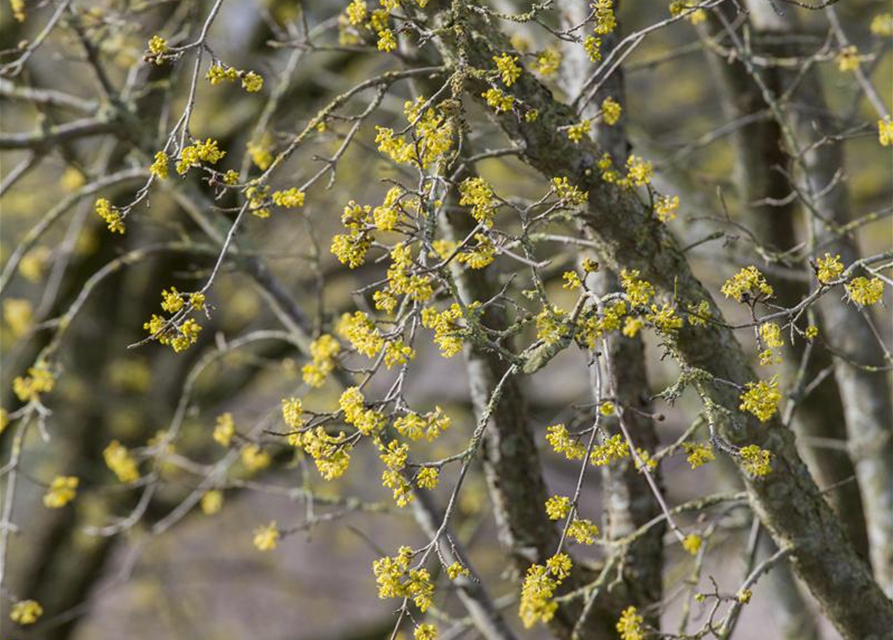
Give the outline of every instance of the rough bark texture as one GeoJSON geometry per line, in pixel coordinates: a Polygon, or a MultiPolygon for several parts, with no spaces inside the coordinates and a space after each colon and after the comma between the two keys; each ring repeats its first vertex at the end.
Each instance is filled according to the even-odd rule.
{"type": "MultiPolygon", "coordinates": [[[[774,472],[762,478],[745,480],[753,507],[781,547],[791,549],[793,565],[843,637],[862,640],[885,638],[893,626],[893,605],[869,574],[795,449],[792,433],[773,420],[763,425],[739,413],[740,418],[717,425],[724,438],[737,445],[756,444],[774,454],[774,472]]],[[[586,141],[576,145],[557,135],[558,128],[574,123],[578,116],[568,107],[556,101],[548,90],[529,74],[524,73],[510,92],[527,106],[539,110],[539,117],[531,123],[510,112],[495,118],[506,135],[524,149],[523,159],[546,176],[564,176],[589,194],[589,204],[578,216],[580,223],[599,246],[600,252],[613,268],[636,269],[666,297],[675,294],[680,303],[708,301],[715,318],[723,317],[705,287],[695,278],[676,241],[635,193],[601,181],[596,165],[601,149],[586,141]]],[[[717,323],[703,328],[684,327],[678,334],[678,352],[688,366],[703,369],[714,377],[742,384],[756,378],[733,332],[717,323]]],[[[452,64],[483,69],[491,66],[494,52],[508,47],[504,37],[492,24],[463,10],[463,3],[456,2],[443,15],[444,29],[436,44],[452,64]]],[[[736,414],[739,401],[737,392],[726,384],[705,384],[712,400],[736,414]]],[[[470,96],[481,96],[486,84],[469,77],[465,80],[470,96]]]]}
{"type": "MultiPolygon", "coordinates": [[[[741,202],[742,221],[769,250],[781,252],[787,250],[796,237],[797,203],[787,197],[792,189],[783,173],[774,168],[789,166],[789,158],[783,148],[783,135],[779,124],[771,115],[761,92],[740,60],[728,61],[709,54],[710,66],[723,87],[719,93],[727,120],[733,121],[764,112],[766,117],[738,129],[731,138],[735,159],[735,182],[741,202]]],[[[843,408],[838,387],[830,375],[812,393],[797,404],[792,425],[798,436],[798,448],[820,486],[831,487],[853,476],[855,472],[852,462],[843,451],[810,445],[808,437],[844,441],[847,437],[843,408]]],[[[828,494],[835,511],[840,517],[852,542],[861,556],[868,559],[868,542],[858,485],[846,481],[828,494]]],[[[778,303],[789,308],[808,294],[808,283],[782,277],[773,283],[778,303]]],[[[803,385],[808,384],[833,363],[830,354],[822,348],[812,348],[803,377],[803,385]]],[[[794,343],[785,354],[784,378],[794,383],[808,344],[802,339],[794,343]]],[[[777,95],[784,86],[785,74],[766,72],[763,80],[777,95]]],[[[712,36],[721,33],[723,28],[715,18],[711,21],[712,36]]],[[[821,334],[826,334],[824,323],[817,319],[821,334]]],[[[771,46],[773,53],[782,53],[780,46],[771,46]]],[[[733,7],[726,7],[726,13],[732,19],[733,7]]]]}

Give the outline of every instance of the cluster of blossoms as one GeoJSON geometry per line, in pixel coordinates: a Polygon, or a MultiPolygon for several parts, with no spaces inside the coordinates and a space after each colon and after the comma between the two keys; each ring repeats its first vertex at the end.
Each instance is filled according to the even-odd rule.
{"type": "Polygon", "coordinates": [[[190,294],[180,293],[173,287],[168,291],[163,289],[161,308],[166,312],[172,314],[171,318],[167,319],[154,313],[148,322],[144,323],[143,328],[149,332],[150,338],[156,340],[161,344],[170,346],[177,353],[182,352],[197,341],[202,328],[194,318],[186,318],[187,314],[205,309],[205,294],[201,292],[194,292],[190,294]]]}
{"type": "Polygon", "coordinates": [[[650,184],[653,177],[653,164],[633,154],[628,157],[625,164],[626,171],[625,175],[616,169],[612,156],[606,151],[600,158],[597,163],[603,181],[626,189],[645,186],[650,184]]]}
{"type": "Polygon", "coordinates": [[[766,422],[772,418],[777,411],[779,402],[782,396],[775,377],[768,381],[751,382],[746,384],[746,390],[740,397],[741,403],[739,408],[743,411],[748,411],[758,418],[762,422],[766,422]]]}
{"type": "Polygon", "coordinates": [[[682,446],[687,458],[687,460],[692,469],[695,469],[716,459],[711,446],[705,443],[684,442],[682,446]]]}
{"type": "Polygon", "coordinates": [[[259,92],[263,87],[264,82],[263,77],[253,71],[246,71],[227,66],[220,63],[210,65],[206,78],[212,85],[216,85],[224,81],[233,82],[240,79],[242,87],[246,92],[251,93],[259,92]]]}
{"type": "Polygon", "coordinates": [[[379,597],[383,599],[390,598],[410,598],[423,614],[429,608],[433,601],[434,587],[427,569],[421,568],[410,569],[410,563],[414,554],[409,547],[404,546],[399,548],[396,557],[384,557],[373,562],[373,571],[379,591],[379,597]]]}
{"type": "Polygon", "coordinates": [[[43,504],[48,508],[61,508],[76,498],[79,482],[79,478],[72,476],[57,476],[52,481],[47,491],[43,497],[43,504]]]}
{"type": "MultiPolygon", "coordinates": [[[[391,12],[397,9],[400,4],[398,0],[380,0],[379,8],[371,10],[365,0],[352,0],[343,13],[339,18],[339,26],[340,32],[339,41],[341,45],[346,46],[356,45],[373,36],[377,39],[376,45],[379,51],[388,52],[395,50],[397,46],[396,35],[391,25],[391,12]]],[[[415,4],[420,8],[425,8],[429,0],[415,0],[415,4]]]]}
{"type": "Polygon", "coordinates": [[[340,353],[340,345],[335,337],[324,333],[312,342],[309,349],[312,361],[304,365],[302,369],[302,376],[305,383],[315,388],[321,387],[330,373],[335,369],[335,357],[340,353]]]}
{"type": "Polygon", "coordinates": [[[55,376],[45,364],[39,363],[34,366],[29,368],[26,376],[17,376],[13,381],[13,391],[20,401],[25,402],[39,402],[41,394],[51,392],[55,384],[55,376]]]}
{"type": "Polygon", "coordinates": [[[120,482],[125,483],[132,483],[139,479],[138,465],[136,460],[128,449],[117,440],[112,440],[103,451],[103,455],[105,462],[108,467],[117,477],[120,482]]]}

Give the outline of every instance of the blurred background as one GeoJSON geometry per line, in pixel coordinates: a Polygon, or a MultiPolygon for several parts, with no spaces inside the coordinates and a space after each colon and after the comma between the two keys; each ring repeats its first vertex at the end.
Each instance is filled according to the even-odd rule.
{"type": "MultiPolygon", "coordinates": [[[[160,188],[128,220],[128,234],[111,237],[92,210],[93,197],[76,200],[27,255],[2,299],[2,404],[14,409],[11,380],[24,372],[55,332],[41,323],[64,314],[100,267],[138,248],[183,240],[189,249],[148,252],[99,282],[69,329],[58,353],[63,372],[50,398],[49,442],[32,428],[25,443],[14,520],[21,530],[11,538],[7,583],[18,594],[41,601],[48,616],[39,631],[12,630],[12,638],[99,640],[177,638],[283,640],[357,640],[389,637],[396,602],[377,599],[371,562],[399,545],[425,542],[408,510],[398,510],[378,481],[381,465],[372,449],[357,450],[349,473],[328,484],[284,447],[270,446],[275,464],[256,473],[236,464],[221,512],[206,516],[198,507],[159,537],[149,531],[195,487],[195,476],[174,463],[161,469],[165,481],[140,523],[117,536],[90,535],[85,528],[104,525],[133,509],[140,494],[115,482],[101,455],[112,438],[136,447],[169,427],[188,375],[201,366],[175,450],[197,464],[212,464],[222,453],[211,437],[217,415],[231,411],[238,427],[252,425],[278,409],[278,401],[300,387],[300,355],[286,343],[262,342],[203,361],[224,340],[281,325],[268,291],[236,265],[227,264],[210,299],[212,310],[198,345],[181,355],[153,344],[130,350],[167,286],[189,291],[205,280],[217,252],[202,238],[200,220],[182,195],[160,188]],[[260,554],[252,544],[252,530],[274,519],[287,527],[303,522],[315,509],[295,487],[310,488],[320,500],[351,497],[375,512],[347,507],[343,516],[285,537],[275,552],[260,554]],[[40,504],[47,482],[58,473],[80,477],[79,499],[65,510],[46,510],[40,504]]],[[[684,245],[721,230],[720,238],[690,252],[696,273],[712,291],[754,255],[745,235],[721,222],[720,188],[734,220],[742,210],[731,185],[735,157],[726,136],[710,137],[726,121],[696,28],[684,21],[650,35],[624,65],[627,93],[623,119],[637,152],[655,162],[661,191],[679,194],[683,204],[674,228],[684,245]]],[[[372,263],[350,272],[328,253],[345,202],[379,203],[395,170],[374,152],[371,122],[340,163],[332,189],[316,189],[301,212],[282,211],[244,226],[239,245],[259,256],[316,327],[356,305],[351,292],[382,277],[385,265],[372,263]]],[[[0,200],[0,256],[4,263],[31,227],[84,185],[126,166],[147,164],[128,141],[106,134],[38,150],[41,159],[0,200]]],[[[210,2],[75,2],[84,32],[96,40],[114,86],[124,86],[151,35],[202,21],[210,2]]],[[[226,63],[263,74],[269,92],[295,55],[293,48],[270,46],[298,16],[297,2],[227,0],[210,34],[214,53],[226,63]]],[[[389,67],[387,57],[360,51],[317,51],[299,59],[269,128],[275,139],[300,129],[332,96],[389,67]]],[[[443,360],[430,340],[421,340],[408,390],[415,407],[443,406],[453,418],[453,428],[428,450],[432,457],[457,451],[474,428],[462,358],[443,360]]],[[[495,598],[503,598],[514,625],[517,593],[497,541],[482,475],[475,472],[463,492],[455,530],[495,598]]],[[[191,129],[200,137],[216,138],[230,154],[222,164],[237,169],[265,104],[264,97],[202,82],[191,129]]],[[[523,384],[539,435],[591,399],[583,354],[572,349],[523,384]]],[[[90,104],[101,100],[83,51],[68,32],[52,34],[14,82],[64,91],[90,104]]],[[[867,128],[845,142],[846,172],[855,216],[890,207],[892,156],[867,128]]],[[[668,548],[665,593],[669,599],[709,587],[709,576],[735,585],[744,571],[741,541],[748,522],[741,516],[736,535],[715,536],[698,584],[690,584],[691,564],[675,545],[668,548]]],[[[849,36],[861,51],[876,53],[867,66],[875,85],[887,101],[893,93],[891,42],[869,33],[871,19],[891,9],[889,1],[858,0],[837,5],[849,36]]],[[[672,457],[661,465],[670,505],[727,486],[721,463],[691,471],[683,457],[672,457]]],[[[173,83],[172,113],[183,109],[189,75],[158,68],[145,87],[134,87],[140,131],[152,140],[162,114],[158,91],[173,83]]],[[[71,108],[35,104],[5,96],[2,100],[2,133],[25,132],[72,119],[71,108]]],[[[517,161],[500,159],[483,167],[499,193],[538,199],[547,187],[541,177],[517,161]]],[[[832,111],[874,123],[873,114],[832,59],[819,64],[832,111]]],[[[757,588],[736,632],[739,640],[776,638],[771,590],[757,588]]],[[[27,20],[19,24],[5,6],[0,27],[0,50],[37,35],[53,11],[53,3],[26,2],[27,20]]],[[[273,186],[287,189],[316,170],[315,156],[331,154],[340,138],[321,134],[288,161],[273,186]]],[[[667,418],[657,426],[663,445],[677,439],[700,409],[696,399],[685,396],[674,406],[657,407],[667,418]]],[[[578,468],[540,446],[550,493],[571,494],[578,468]]],[[[625,33],[666,18],[667,3],[621,3],[619,18],[625,33]]],[[[888,217],[858,230],[863,256],[885,250],[893,237],[888,217]]],[[[679,371],[649,342],[649,376],[655,393],[674,382],[679,371]]],[[[374,123],[399,122],[408,87],[398,85],[383,103],[374,123]]],[[[337,15],[343,3],[309,0],[301,3],[311,28],[337,15]]],[[[803,46],[817,49],[828,35],[825,18],[804,12],[803,46]]],[[[550,266],[549,293],[559,303],[573,300],[559,279],[571,256],[550,266]]],[[[589,475],[582,514],[599,522],[599,475],[589,475]]],[[[0,157],[3,177],[29,160],[30,150],[7,150],[0,157]]],[[[332,408],[340,391],[333,383],[313,394],[309,408],[332,408]]],[[[126,202],[140,185],[131,181],[102,191],[111,201],[126,202]]],[[[458,614],[456,598],[445,589],[435,605],[458,614]]],[[[213,191],[196,182],[190,202],[207,202],[213,191]]],[[[383,394],[392,378],[377,376],[370,393],[383,394]]],[[[499,147],[498,135],[481,133],[480,147],[499,147]]],[[[671,605],[664,627],[674,630],[679,608],[671,605]]],[[[11,446],[9,430],[0,437],[4,460],[11,446]]],[[[879,324],[889,345],[892,324],[879,324]]],[[[726,316],[733,320],[743,312],[729,305],[726,316]]],[[[524,637],[545,637],[541,627],[524,637]]],[[[735,533],[735,512],[726,514],[735,533]]]]}

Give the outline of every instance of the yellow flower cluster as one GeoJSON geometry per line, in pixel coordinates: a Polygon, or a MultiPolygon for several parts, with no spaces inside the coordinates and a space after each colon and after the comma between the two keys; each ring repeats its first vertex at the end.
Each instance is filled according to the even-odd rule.
{"type": "Polygon", "coordinates": [[[847,46],[839,51],[836,58],[839,70],[842,72],[856,71],[859,67],[859,53],[857,47],[853,46],[847,46]]]}
{"type": "Polygon", "coordinates": [[[373,571],[379,591],[379,598],[412,598],[419,610],[424,613],[433,602],[434,587],[430,579],[430,575],[426,569],[410,569],[409,565],[414,552],[408,547],[404,546],[399,548],[397,555],[393,557],[384,557],[373,562],[373,571]]]}
{"type": "Polygon", "coordinates": [[[438,437],[451,426],[451,418],[445,414],[440,406],[436,406],[434,411],[422,415],[414,412],[410,412],[394,420],[394,426],[401,435],[415,441],[424,436],[428,441],[432,441],[438,437]]]}
{"type": "Polygon", "coordinates": [[[388,281],[388,288],[387,292],[391,297],[405,294],[415,301],[424,302],[434,294],[430,275],[412,274],[413,264],[411,245],[404,243],[399,243],[392,249],[391,254],[392,263],[387,271],[388,281]]]}
{"type": "Polygon", "coordinates": [[[711,446],[706,443],[698,443],[686,442],[682,445],[686,454],[688,462],[693,470],[716,459],[711,446]]]}
{"type": "Polygon", "coordinates": [[[860,276],[853,279],[845,285],[846,292],[850,300],[860,306],[869,306],[880,302],[883,296],[884,288],[884,283],[880,278],[875,277],[870,280],[864,277],[860,276]]]}
{"type": "Polygon", "coordinates": [[[276,521],[272,521],[268,524],[257,528],[254,532],[253,544],[259,551],[265,551],[274,550],[277,546],[280,536],[276,521]]]}
{"type": "Polygon", "coordinates": [[[273,160],[273,156],[272,152],[273,146],[273,137],[268,133],[264,133],[257,139],[250,140],[246,146],[249,155],[256,166],[263,171],[269,168],[273,160]]]}
{"type": "Polygon", "coordinates": [[[461,308],[457,303],[453,303],[449,308],[439,313],[432,307],[428,307],[422,310],[421,318],[423,326],[434,331],[434,342],[439,346],[442,357],[449,358],[461,352],[463,343],[462,337],[463,329],[457,322],[463,317],[461,308]]]}
{"type": "Polygon", "coordinates": [[[692,556],[696,556],[701,547],[704,539],[699,535],[694,533],[686,536],[682,541],[682,548],[692,556]]]}
{"type": "Polygon", "coordinates": [[[535,321],[537,333],[537,338],[547,345],[554,345],[559,343],[568,332],[569,328],[566,323],[568,313],[558,307],[545,307],[536,317],[535,321]]]}
{"type": "Polygon", "coordinates": [[[96,199],[95,206],[95,211],[107,224],[109,231],[113,233],[117,232],[123,234],[125,231],[125,226],[123,218],[117,208],[111,205],[109,201],[104,198],[96,199]]]}
{"type": "Polygon", "coordinates": [[[591,122],[589,119],[585,119],[577,124],[569,126],[567,129],[567,135],[570,140],[575,143],[578,143],[590,134],[591,128],[591,122]]]}
{"type": "Polygon", "coordinates": [[[878,120],[877,124],[878,126],[878,137],[880,145],[885,147],[893,145],[893,121],[888,115],[886,118],[878,120]]]}
{"type": "Polygon", "coordinates": [[[200,166],[202,162],[213,165],[223,158],[227,153],[219,149],[217,141],[207,137],[206,142],[200,142],[184,147],[180,152],[178,161],[176,167],[178,174],[183,175],[187,173],[190,168],[200,166]]]}
{"type": "Polygon", "coordinates": [[[166,179],[169,175],[169,156],[163,151],[158,151],[154,156],[154,161],[152,165],[150,165],[149,170],[150,174],[160,179],[166,179]]]}
{"type": "Polygon", "coordinates": [[[653,176],[653,167],[651,161],[646,161],[635,155],[630,155],[627,160],[626,164],[627,168],[627,179],[632,185],[639,186],[643,186],[649,184],[653,176]]]}
{"type": "Polygon", "coordinates": [[[340,351],[340,344],[332,335],[323,334],[311,342],[309,349],[312,361],[304,365],[302,369],[302,375],[304,382],[313,387],[318,388],[323,385],[328,375],[334,370],[336,357],[340,351]]]}
{"type": "Polygon", "coordinates": [[[756,445],[748,445],[741,448],[739,452],[742,460],[743,467],[748,474],[755,477],[761,477],[769,474],[772,470],[771,461],[772,453],[762,449],[756,445]]]}
{"type": "Polygon", "coordinates": [[[569,183],[568,178],[564,177],[556,177],[551,180],[552,188],[558,197],[564,204],[572,206],[581,206],[588,201],[588,194],[577,187],[569,183]]]}
{"type": "Polygon", "coordinates": [[[563,289],[572,291],[582,287],[582,281],[578,274],[574,271],[565,271],[562,275],[564,282],[562,286],[563,289]]]}
{"type": "Polygon", "coordinates": [[[156,34],[151,37],[148,42],[148,48],[149,54],[145,59],[153,61],[157,66],[164,63],[164,55],[170,50],[167,41],[163,38],[156,34]]]}
{"type": "Polygon", "coordinates": [[[213,440],[222,446],[227,447],[229,446],[235,433],[235,424],[231,413],[227,412],[216,417],[216,424],[212,436],[213,440]]]}
{"type": "Polygon", "coordinates": [[[782,396],[778,388],[778,381],[773,376],[772,380],[746,384],[747,389],[740,397],[741,402],[739,409],[753,414],[762,422],[768,421],[776,413],[779,402],[782,396]]]}
{"type": "Polygon", "coordinates": [[[612,32],[616,27],[616,21],[613,8],[613,0],[592,0],[591,5],[594,12],[594,33],[601,35],[606,35],[612,32]]]}
{"type": "Polygon", "coordinates": [[[497,114],[499,113],[511,111],[514,104],[514,96],[505,93],[500,89],[492,87],[480,95],[485,99],[488,106],[494,109],[497,114]]]}
{"type": "Polygon", "coordinates": [[[839,278],[844,270],[844,266],[840,259],[840,255],[832,256],[828,253],[825,253],[824,257],[818,259],[816,265],[816,271],[817,279],[823,284],[827,284],[839,278]]]}
{"type": "Polygon", "coordinates": [[[398,163],[413,163],[424,169],[438,161],[451,149],[453,144],[454,130],[452,122],[440,107],[430,107],[422,111],[427,100],[420,95],[415,102],[407,101],[404,105],[404,115],[411,126],[415,138],[414,142],[407,142],[403,137],[395,135],[392,129],[377,126],[376,142],[380,151],[398,163]]]}
{"type": "Polygon", "coordinates": [[[550,76],[556,73],[559,69],[562,58],[561,52],[552,47],[548,47],[537,55],[535,66],[537,72],[544,77],[550,76]]]}
{"type": "Polygon", "coordinates": [[[654,203],[654,211],[660,221],[664,223],[670,222],[676,219],[680,201],[678,196],[658,196],[654,203]]]}
{"type": "Polygon", "coordinates": [[[362,206],[351,200],[345,207],[342,214],[342,222],[349,233],[334,235],[330,250],[339,260],[342,264],[346,264],[352,269],[362,265],[365,260],[365,256],[372,242],[372,236],[368,229],[371,217],[372,209],[370,205],[362,206]]]}
{"type": "Polygon", "coordinates": [[[475,234],[474,238],[476,242],[473,246],[467,247],[456,258],[458,262],[465,264],[472,269],[481,269],[486,267],[494,261],[496,252],[496,248],[490,237],[484,234],[475,234]]]}
{"type": "Polygon", "coordinates": [[[419,488],[430,490],[436,488],[439,480],[439,473],[438,469],[431,467],[427,467],[420,469],[415,478],[416,484],[419,488]]]}
{"type": "Polygon", "coordinates": [[[438,636],[437,626],[429,623],[424,623],[417,626],[414,630],[414,640],[436,640],[438,636]]]}
{"type": "Polygon", "coordinates": [[[388,190],[382,205],[375,208],[373,212],[374,225],[380,231],[393,231],[401,219],[401,210],[398,203],[404,192],[401,187],[395,186],[388,190]]]}
{"type": "Polygon", "coordinates": [[[450,580],[455,580],[461,575],[466,577],[470,577],[470,570],[466,567],[462,565],[458,560],[447,567],[447,574],[450,580]]]}
{"type": "Polygon", "coordinates": [[[602,54],[600,49],[601,45],[601,39],[596,37],[593,35],[588,35],[584,40],[584,49],[590,61],[594,63],[600,61],[602,58],[602,54]]]}
{"type": "Polygon", "coordinates": [[[759,326],[759,336],[767,348],[760,354],[760,365],[767,365],[773,362],[777,364],[781,362],[780,356],[775,356],[772,349],[784,346],[784,342],[780,326],[775,323],[765,323],[759,326]]]}
{"type": "Polygon", "coordinates": [[[574,519],[570,524],[567,531],[567,536],[580,544],[589,545],[594,544],[596,538],[599,532],[598,527],[588,519],[574,519]]]}
{"type": "Polygon", "coordinates": [[[216,63],[211,65],[207,73],[206,77],[212,85],[216,85],[223,81],[227,81],[232,82],[240,78],[243,89],[249,93],[259,92],[263,87],[264,82],[263,77],[253,71],[247,71],[239,70],[233,67],[226,67],[220,63],[216,63]]]}
{"type": "Polygon", "coordinates": [[[398,365],[405,365],[415,357],[415,351],[409,346],[404,343],[402,339],[396,339],[386,343],[384,350],[384,363],[388,369],[398,365]]]}
{"type": "Polygon", "coordinates": [[[742,269],[725,282],[721,289],[722,294],[739,302],[755,301],[773,296],[774,290],[767,282],[762,274],[755,266],[751,265],[742,269]]]}
{"type": "Polygon", "coordinates": [[[551,572],[546,566],[534,564],[529,567],[523,583],[519,608],[519,615],[525,628],[531,628],[538,622],[548,622],[553,618],[558,605],[554,600],[555,592],[561,581],[552,577],[551,572]]]}
{"type": "Polygon", "coordinates": [[[381,335],[373,320],[361,311],[356,311],[352,316],[349,312],[343,314],[336,326],[336,331],[350,342],[357,352],[371,358],[379,354],[384,347],[384,340],[381,335]]]}
{"type": "Polygon", "coordinates": [[[103,455],[105,462],[108,467],[117,477],[122,483],[130,483],[136,481],[139,477],[137,462],[126,447],[116,440],[112,440],[103,451],[103,455]]]}
{"type": "Polygon", "coordinates": [[[654,326],[659,332],[672,335],[683,327],[683,319],[677,315],[674,307],[669,304],[665,303],[660,307],[654,304],[650,305],[651,312],[645,315],[646,320],[654,326]]]}
{"type": "Polygon", "coordinates": [[[347,437],[342,431],[336,436],[329,435],[322,426],[312,430],[307,431],[289,440],[292,445],[301,447],[305,453],[313,459],[321,476],[326,480],[331,480],[341,477],[348,469],[350,462],[350,452],[352,447],[347,443],[347,437]]]}
{"type": "Polygon", "coordinates": [[[606,439],[601,445],[595,446],[592,451],[590,460],[593,465],[602,466],[610,464],[615,461],[623,459],[630,456],[629,446],[622,434],[616,434],[606,439]]]}
{"type": "Polygon", "coordinates": [[[586,448],[577,438],[572,437],[564,424],[558,424],[547,427],[547,432],[546,439],[556,452],[560,454],[564,454],[568,460],[581,459],[585,456],[586,448]]]}
{"type": "Polygon", "coordinates": [[[620,104],[611,97],[609,96],[602,101],[601,108],[601,114],[602,120],[606,125],[611,126],[615,125],[619,120],[622,114],[622,108],[620,104]]]}
{"type": "Polygon", "coordinates": [[[630,303],[635,306],[642,306],[647,305],[655,293],[654,287],[649,282],[639,279],[640,272],[637,270],[629,270],[623,269],[620,274],[621,284],[630,303]]]}
{"type": "Polygon", "coordinates": [[[63,507],[70,502],[75,499],[79,482],[79,478],[72,476],[56,476],[52,481],[47,491],[43,497],[43,504],[48,508],[59,508],[63,507]]]}
{"type": "Polygon", "coordinates": [[[570,575],[570,572],[573,566],[570,557],[564,553],[558,553],[547,560],[546,565],[547,569],[559,580],[562,580],[570,575]]]}
{"type": "MultiPolygon", "coordinates": [[[[190,318],[184,321],[173,322],[155,314],[153,314],[150,320],[143,325],[144,329],[162,345],[169,345],[177,353],[182,352],[197,341],[202,328],[194,319],[190,318]]],[[[171,292],[163,291],[162,295],[163,301],[161,306],[163,310],[173,313],[180,311],[185,304],[180,294],[172,287],[171,292]]],[[[203,308],[205,298],[204,294],[198,292],[190,295],[189,309],[193,311],[203,308]]]]}
{"type": "Polygon", "coordinates": [[[482,177],[467,178],[459,185],[460,197],[459,204],[463,206],[471,206],[471,213],[475,220],[487,228],[491,228],[494,223],[494,219],[498,202],[495,198],[492,188],[482,177]]]}
{"type": "Polygon", "coordinates": [[[413,496],[410,485],[402,473],[407,461],[409,447],[407,443],[402,444],[393,439],[386,447],[382,446],[380,457],[387,468],[382,475],[382,485],[393,490],[393,497],[397,505],[402,508],[411,502],[413,496]]]}
{"type": "Polygon", "coordinates": [[[870,25],[870,30],[873,35],[884,37],[888,37],[893,36],[893,14],[889,13],[883,13],[875,16],[870,25]]]}
{"type": "Polygon", "coordinates": [[[621,616],[616,625],[616,629],[620,635],[621,640],[644,640],[645,636],[645,632],[643,628],[644,622],[644,618],[638,614],[636,607],[630,605],[622,612],[621,616]]]}
{"type": "Polygon", "coordinates": [[[261,449],[260,445],[254,444],[250,444],[241,450],[240,461],[247,471],[253,473],[267,468],[271,462],[271,457],[269,453],[261,449]]]}
{"type": "Polygon", "coordinates": [[[36,600],[21,600],[12,605],[10,615],[10,619],[17,624],[24,626],[36,623],[43,613],[43,608],[36,600]]]}
{"type": "Polygon", "coordinates": [[[707,20],[707,14],[705,10],[700,8],[690,11],[699,5],[697,0],[675,0],[670,5],[669,9],[672,16],[676,17],[688,11],[687,18],[694,26],[707,20]]]}
{"type": "Polygon", "coordinates": [[[45,364],[38,364],[29,368],[25,377],[17,376],[13,381],[13,391],[20,401],[25,402],[39,401],[40,394],[52,391],[55,381],[53,374],[45,364]]]}
{"type": "Polygon", "coordinates": [[[386,421],[384,415],[372,409],[365,409],[365,399],[358,387],[351,387],[343,392],[339,400],[339,405],[344,416],[345,422],[354,426],[365,436],[370,436],[379,432],[384,426],[386,421]]]}
{"type": "Polygon", "coordinates": [[[290,189],[282,191],[281,190],[273,192],[272,197],[273,203],[278,206],[286,208],[298,208],[303,206],[305,201],[305,196],[304,192],[296,188],[290,188],[290,189]]]}
{"type": "Polygon", "coordinates": [[[298,398],[291,397],[286,399],[281,399],[281,406],[284,423],[293,430],[298,430],[303,426],[305,421],[302,416],[304,411],[302,401],[298,398]]]}
{"type": "Polygon", "coordinates": [[[200,501],[200,507],[204,515],[211,516],[221,511],[223,504],[223,493],[219,490],[211,490],[204,493],[200,501]]]}
{"type": "Polygon", "coordinates": [[[507,53],[503,53],[502,55],[493,57],[493,61],[496,65],[502,80],[506,87],[511,87],[517,80],[520,76],[522,71],[521,67],[517,64],[518,58],[507,53]]]}
{"type": "Polygon", "coordinates": [[[561,496],[555,495],[546,500],[545,507],[547,516],[552,520],[558,520],[566,517],[570,510],[571,505],[570,500],[567,496],[561,496]]]}

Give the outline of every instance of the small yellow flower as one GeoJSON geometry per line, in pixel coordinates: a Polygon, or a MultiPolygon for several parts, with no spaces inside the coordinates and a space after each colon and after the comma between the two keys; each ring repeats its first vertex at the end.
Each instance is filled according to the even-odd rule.
{"type": "Polygon", "coordinates": [[[493,59],[501,76],[503,82],[507,87],[511,87],[520,76],[522,70],[517,64],[518,58],[507,53],[498,56],[494,56],[493,59]]]}
{"type": "Polygon", "coordinates": [[[139,479],[139,474],[137,462],[126,447],[116,440],[112,440],[102,453],[107,466],[118,478],[122,483],[130,483],[139,479]]]}
{"type": "Polygon", "coordinates": [[[616,629],[620,635],[621,640],[644,640],[644,618],[639,615],[635,606],[629,606],[622,612],[621,616],[616,625],[616,629]]]}
{"type": "Polygon", "coordinates": [[[602,121],[609,126],[615,125],[619,120],[622,114],[622,108],[619,103],[609,96],[604,99],[601,106],[602,121]]]}
{"type": "Polygon", "coordinates": [[[818,259],[817,262],[816,272],[819,282],[826,284],[834,280],[838,279],[844,270],[844,266],[840,259],[840,255],[832,256],[828,253],[825,253],[824,257],[818,259]]]}
{"type": "Polygon", "coordinates": [[[878,137],[880,145],[885,147],[893,145],[893,119],[892,121],[889,115],[887,117],[878,121],[878,137]]]}
{"type": "Polygon", "coordinates": [[[221,510],[223,503],[223,493],[218,490],[210,490],[203,494],[200,502],[200,506],[203,514],[208,516],[216,514],[221,510]]]}
{"type": "Polygon", "coordinates": [[[884,283],[880,278],[875,277],[870,280],[861,276],[855,278],[846,284],[845,287],[849,299],[861,307],[864,306],[870,306],[881,301],[884,290],[884,283]]]}
{"type": "Polygon", "coordinates": [[[766,422],[774,416],[777,411],[778,403],[782,397],[776,378],[766,381],[753,382],[745,384],[747,389],[740,397],[741,403],[739,409],[753,414],[762,422],[766,422]]]}
{"type": "Polygon", "coordinates": [[[43,613],[43,608],[36,600],[22,600],[15,603],[11,608],[10,619],[17,624],[24,626],[34,624],[40,618],[43,613]]]}
{"type": "Polygon", "coordinates": [[[838,53],[836,60],[840,71],[845,72],[854,71],[859,68],[859,56],[858,49],[854,46],[847,46],[838,53]]]}
{"type": "Polygon", "coordinates": [[[277,527],[276,521],[271,521],[268,525],[257,528],[254,532],[253,544],[259,551],[268,551],[276,548],[280,537],[280,533],[277,527]]]}
{"type": "Polygon", "coordinates": [[[79,482],[79,478],[72,476],[56,476],[47,491],[43,497],[43,503],[48,508],[59,508],[63,507],[76,498],[76,492],[79,482]]]}
{"type": "Polygon", "coordinates": [[[570,501],[569,497],[556,495],[551,497],[546,501],[545,506],[547,516],[552,520],[558,520],[566,517],[570,510],[570,501]]]}
{"type": "Polygon", "coordinates": [[[685,551],[692,555],[696,555],[702,546],[703,540],[701,536],[697,534],[689,534],[683,539],[682,544],[685,551]]]}

